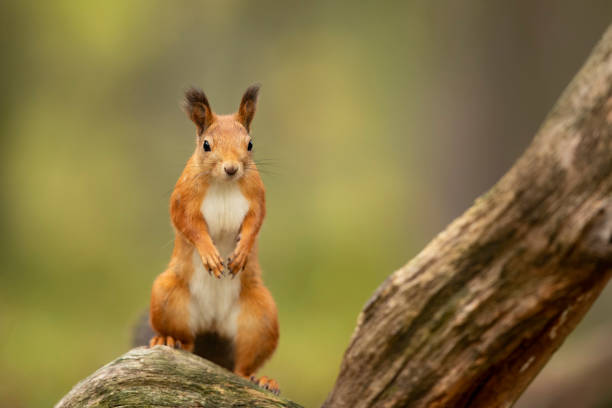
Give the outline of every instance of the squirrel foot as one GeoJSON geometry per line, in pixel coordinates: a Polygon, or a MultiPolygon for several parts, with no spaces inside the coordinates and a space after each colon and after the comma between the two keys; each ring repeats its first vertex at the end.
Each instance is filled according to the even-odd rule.
{"type": "Polygon", "coordinates": [[[276,395],[280,395],[280,390],[278,382],[273,379],[263,376],[258,379],[254,376],[250,376],[250,381],[262,388],[268,390],[276,395]]]}
{"type": "Polygon", "coordinates": [[[157,335],[152,338],[149,343],[149,347],[153,347],[157,345],[165,345],[169,347],[177,349],[181,349],[191,351],[189,345],[183,343],[179,340],[174,338],[171,336],[161,336],[157,335]]]}

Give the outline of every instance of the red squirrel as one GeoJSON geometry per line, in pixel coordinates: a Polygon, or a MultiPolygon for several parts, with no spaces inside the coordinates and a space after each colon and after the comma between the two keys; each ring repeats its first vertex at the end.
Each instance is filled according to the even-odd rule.
{"type": "Polygon", "coordinates": [[[256,110],[259,86],[251,86],[244,93],[238,111],[229,115],[218,115],[213,112],[203,91],[193,88],[185,93],[184,109],[196,128],[196,147],[176,184],[170,200],[170,214],[175,233],[174,249],[167,269],[155,279],[152,290],[150,309],[150,323],[156,334],[150,341],[149,346],[164,345],[193,352],[209,359],[275,393],[279,392],[277,381],[263,377],[257,380],[253,375],[276,349],[279,335],[276,304],[262,281],[257,249],[257,237],[265,215],[265,197],[264,186],[252,156],[253,142],[250,136],[250,125],[256,110]]]}

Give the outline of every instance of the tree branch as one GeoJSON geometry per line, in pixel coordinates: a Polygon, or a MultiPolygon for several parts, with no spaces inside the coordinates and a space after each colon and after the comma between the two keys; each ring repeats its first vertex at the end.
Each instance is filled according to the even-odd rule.
{"type": "Polygon", "coordinates": [[[612,28],[609,28],[583,68],[567,88],[539,131],[531,145],[510,171],[462,216],[454,222],[407,265],[390,276],[365,306],[342,363],[338,379],[324,407],[507,407],[513,403],[587,311],[611,276],[612,260],[612,28]]]}
{"type": "Polygon", "coordinates": [[[153,348],[136,348],[101,368],[77,385],[57,404],[55,408],[90,407],[141,407],[226,407],[251,406],[275,408],[286,407],[299,408],[300,406],[266,391],[222,368],[189,352],[175,350],[165,346],[157,346],[153,348]]]}

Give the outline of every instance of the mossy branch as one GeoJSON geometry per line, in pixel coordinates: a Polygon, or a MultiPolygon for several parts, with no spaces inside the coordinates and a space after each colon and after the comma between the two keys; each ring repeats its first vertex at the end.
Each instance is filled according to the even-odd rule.
{"type": "Polygon", "coordinates": [[[78,384],[57,404],[55,408],[90,407],[244,407],[250,406],[275,408],[286,407],[300,408],[299,405],[266,391],[218,366],[193,354],[163,346],[157,346],[153,348],[136,348],[101,368],[78,384]]]}

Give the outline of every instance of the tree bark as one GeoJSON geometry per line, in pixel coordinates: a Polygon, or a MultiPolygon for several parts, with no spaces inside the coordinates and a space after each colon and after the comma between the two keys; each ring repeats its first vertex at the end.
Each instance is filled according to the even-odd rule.
{"type": "Polygon", "coordinates": [[[57,404],[55,408],[98,407],[243,407],[251,406],[275,408],[286,407],[299,408],[300,406],[262,389],[224,369],[208,361],[188,352],[175,350],[165,346],[157,346],[153,348],[136,348],[101,368],[77,385],[57,404]]]}
{"type": "MultiPolygon", "coordinates": [[[[323,407],[510,407],[584,315],[612,275],[612,30],[611,26],[547,118],[529,148],[501,180],[404,267],[392,274],[378,289],[362,311],[335,384],[323,407]]],[[[134,350],[102,368],[76,386],[57,407],[105,405],[118,406],[298,406],[261,390],[196,356],[160,347],[134,350]]]]}
{"type": "Polygon", "coordinates": [[[387,279],[365,306],[341,365],[340,373],[324,407],[510,407],[584,315],[610,278],[612,268],[612,27],[608,29],[587,62],[565,91],[547,118],[530,146],[509,172],[465,213],[436,238],[414,259],[387,279]]]}

